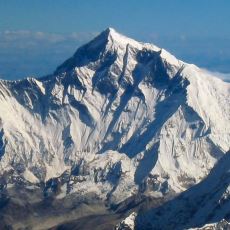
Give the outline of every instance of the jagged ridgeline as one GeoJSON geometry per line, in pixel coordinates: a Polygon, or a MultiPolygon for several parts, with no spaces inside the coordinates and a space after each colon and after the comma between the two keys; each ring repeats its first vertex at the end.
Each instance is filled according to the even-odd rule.
{"type": "MultiPolygon", "coordinates": [[[[139,209],[143,211],[162,204],[167,200],[190,188],[206,178],[212,168],[225,154],[229,149],[230,137],[230,85],[198,68],[194,65],[182,62],[166,51],[151,44],[141,43],[126,37],[109,28],[87,44],[79,48],[74,55],[58,67],[51,75],[38,79],[32,78],[16,81],[0,81],[0,188],[1,192],[0,211],[2,223],[15,228],[28,226],[33,229],[36,222],[43,229],[54,226],[65,221],[82,218],[76,225],[90,220],[84,216],[100,214],[101,221],[113,225],[117,223],[121,217],[116,215],[117,211],[126,215],[128,209],[136,212],[127,218],[127,222],[134,222],[139,209]],[[21,216],[26,203],[31,213],[21,216]],[[56,214],[46,215],[43,210],[49,206],[49,213],[56,209],[56,214]],[[65,209],[59,208],[64,204],[65,209]],[[111,213],[111,208],[116,211],[111,213]]],[[[137,221],[146,219],[138,216],[137,221]]],[[[90,223],[98,223],[91,218],[90,223]]]]}

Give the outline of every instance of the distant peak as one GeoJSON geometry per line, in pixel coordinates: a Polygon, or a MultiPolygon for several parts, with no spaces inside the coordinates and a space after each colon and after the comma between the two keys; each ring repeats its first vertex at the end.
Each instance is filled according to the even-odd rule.
{"type": "Polygon", "coordinates": [[[108,28],[104,30],[101,34],[102,35],[103,35],[108,38],[113,38],[113,39],[117,38],[121,36],[124,36],[118,32],[113,28],[112,27],[108,27],[108,28]]]}
{"type": "Polygon", "coordinates": [[[109,27],[103,31],[98,37],[103,37],[107,39],[107,41],[111,41],[114,45],[115,42],[117,44],[126,46],[128,44],[133,46],[138,47],[142,46],[142,43],[139,42],[124,35],[118,32],[118,31],[111,27],[109,27]]]}
{"type": "Polygon", "coordinates": [[[131,38],[124,35],[113,28],[111,27],[109,27],[103,31],[98,37],[102,38],[102,37],[113,44],[117,44],[120,47],[125,47],[128,45],[129,45],[136,48],[141,50],[142,49],[144,48],[149,49],[156,51],[160,51],[160,48],[152,44],[147,43],[143,43],[131,38]]]}
{"type": "MultiPolygon", "coordinates": [[[[120,53],[125,51],[129,48],[133,48],[136,50],[149,50],[157,52],[161,51],[160,48],[152,44],[139,42],[120,33],[113,28],[109,27],[103,31],[93,39],[89,42],[81,47],[75,52],[74,56],[68,59],[61,65],[56,69],[55,74],[62,73],[60,72],[65,72],[74,68],[75,67],[83,66],[90,62],[94,62],[100,58],[103,53],[120,50],[120,53]]],[[[162,57],[169,60],[176,62],[176,58],[171,55],[165,51],[162,53],[162,57]]]]}
{"type": "Polygon", "coordinates": [[[118,33],[114,28],[110,27],[109,27],[105,30],[108,34],[117,33],[118,33]]]}
{"type": "Polygon", "coordinates": [[[113,37],[115,38],[118,37],[116,38],[120,37],[124,37],[129,38],[125,36],[114,29],[115,28],[110,27],[106,29],[105,32],[107,33],[108,37],[113,37]]]}

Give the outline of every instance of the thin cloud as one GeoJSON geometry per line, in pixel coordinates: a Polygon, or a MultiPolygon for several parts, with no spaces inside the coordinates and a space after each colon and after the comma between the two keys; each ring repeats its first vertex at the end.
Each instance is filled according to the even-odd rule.
{"type": "Polygon", "coordinates": [[[97,34],[98,33],[92,32],[75,32],[68,34],[48,33],[38,31],[21,30],[13,31],[7,30],[5,31],[0,31],[0,45],[3,44],[14,42],[24,42],[24,43],[29,40],[35,42],[39,42],[43,41],[51,43],[57,43],[67,41],[72,41],[76,40],[79,42],[83,42],[89,40],[97,34]]]}
{"type": "Polygon", "coordinates": [[[224,73],[216,72],[212,72],[214,76],[215,75],[217,77],[221,78],[223,81],[230,82],[230,73],[224,73]]]}
{"type": "Polygon", "coordinates": [[[230,73],[224,73],[215,71],[211,71],[206,69],[203,69],[204,71],[211,75],[219,78],[226,82],[230,82],[230,73]]]}
{"type": "Polygon", "coordinates": [[[53,72],[56,68],[59,65],[73,54],[79,46],[87,42],[93,38],[98,33],[92,32],[75,32],[68,34],[48,33],[39,31],[19,30],[15,31],[9,30],[4,31],[0,31],[0,78],[11,79],[16,79],[31,75],[42,76],[53,72]]]}

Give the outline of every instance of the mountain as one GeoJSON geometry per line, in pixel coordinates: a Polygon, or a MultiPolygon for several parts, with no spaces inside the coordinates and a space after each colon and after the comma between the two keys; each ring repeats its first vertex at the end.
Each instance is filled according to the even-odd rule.
{"type": "MultiPolygon", "coordinates": [[[[151,44],[137,42],[118,33],[109,27],[94,39],[77,50],[74,55],[57,68],[54,73],[42,78],[29,78],[17,81],[0,81],[0,147],[1,201],[0,219],[8,226],[14,222],[13,227],[26,226],[32,228],[36,220],[40,219],[35,215],[44,215],[44,202],[60,212],[61,202],[72,210],[81,206],[85,213],[96,214],[91,210],[97,210],[101,203],[105,205],[105,209],[97,212],[109,216],[115,223],[120,217],[107,214],[108,208],[125,213],[149,199],[152,206],[156,200],[162,204],[205,179],[213,167],[222,158],[229,149],[230,137],[230,84],[212,76],[194,65],[182,62],[166,51],[151,44]],[[34,215],[22,218],[16,211],[28,206],[34,215]],[[70,202],[70,198],[76,201],[74,205],[70,202]],[[18,189],[27,195],[19,194],[18,189]]],[[[45,226],[51,227],[65,220],[55,218],[45,226]]]]}

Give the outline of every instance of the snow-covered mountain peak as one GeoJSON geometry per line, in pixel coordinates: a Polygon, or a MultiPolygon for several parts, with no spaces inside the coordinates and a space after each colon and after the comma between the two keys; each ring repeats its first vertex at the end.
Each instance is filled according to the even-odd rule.
{"type": "MultiPolygon", "coordinates": [[[[0,81],[0,198],[4,197],[8,188],[15,188],[19,185],[24,188],[37,188],[43,192],[45,198],[49,197],[60,199],[70,196],[81,198],[86,197],[90,194],[109,205],[122,208],[121,202],[127,207],[140,203],[142,197],[165,200],[193,186],[206,177],[215,164],[219,165],[208,178],[203,186],[199,185],[194,194],[208,195],[206,188],[213,188],[214,202],[226,203],[226,209],[229,213],[229,182],[229,155],[223,155],[229,150],[230,136],[230,84],[209,76],[206,72],[191,64],[184,63],[166,51],[150,44],[138,42],[118,33],[113,28],[108,28],[91,41],[77,50],[74,55],[57,68],[55,73],[40,79],[31,78],[15,81],[0,81]],[[214,192],[220,188],[220,193],[214,192]]],[[[134,229],[136,221],[143,220],[134,209],[131,215],[118,225],[116,229],[134,229]]],[[[200,201],[191,195],[191,205],[187,205],[187,199],[182,207],[193,207],[194,200],[200,201]]],[[[172,220],[176,216],[172,213],[172,220]]],[[[152,217],[152,211],[148,214],[152,217]]]]}
{"type": "Polygon", "coordinates": [[[109,27],[104,32],[106,35],[107,33],[108,41],[110,41],[118,46],[123,47],[129,46],[135,49],[141,50],[145,50],[158,52],[160,53],[162,58],[166,60],[167,62],[171,64],[178,65],[179,60],[177,59],[171,54],[165,50],[153,44],[149,43],[145,43],[137,41],[122,34],[118,32],[114,29],[109,27]]]}
{"type": "Polygon", "coordinates": [[[131,56],[133,60],[139,62],[139,61],[135,59],[142,58],[145,62],[149,60],[154,59],[153,57],[159,56],[163,61],[167,65],[171,65],[171,71],[174,67],[174,72],[176,71],[175,68],[179,68],[184,64],[172,55],[165,50],[158,47],[152,44],[139,42],[135,40],[125,36],[119,33],[112,28],[108,28],[101,33],[88,43],[79,48],[72,57],[67,60],[61,65],[57,69],[54,74],[58,74],[70,71],[77,67],[88,66],[89,64],[92,68],[94,62],[98,66],[97,64],[106,61],[107,64],[116,60],[119,59],[118,65],[122,65],[123,59],[131,56]]]}
{"type": "MultiPolygon", "coordinates": [[[[104,33],[106,33],[108,37],[108,40],[112,42],[113,43],[119,44],[122,48],[122,46],[126,46],[128,45],[138,49],[141,49],[145,47],[147,48],[148,47],[157,51],[158,51],[161,49],[151,44],[139,42],[122,34],[118,32],[114,29],[113,28],[109,28],[105,30],[104,33]]],[[[103,35],[103,32],[102,33],[103,35]]]]}
{"type": "MultiPolygon", "coordinates": [[[[67,185],[69,192],[76,192],[83,194],[90,189],[102,199],[107,199],[112,203],[118,203],[138,192],[158,196],[183,191],[206,176],[215,163],[229,148],[230,139],[229,84],[209,77],[197,67],[181,62],[166,51],[147,43],[141,43],[126,37],[110,28],[104,31],[91,41],[77,50],[74,55],[57,68],[55,73],[41,79],[27,79],[19,81],[0,81],[0,171],[6,174],[12,171],[13,175],[31,183],[44,182],[69,174],[69,180],[60,185],[64,194],[67,185]]],[[[13,179],[8,180],[13,183],[13,179]]]]}

